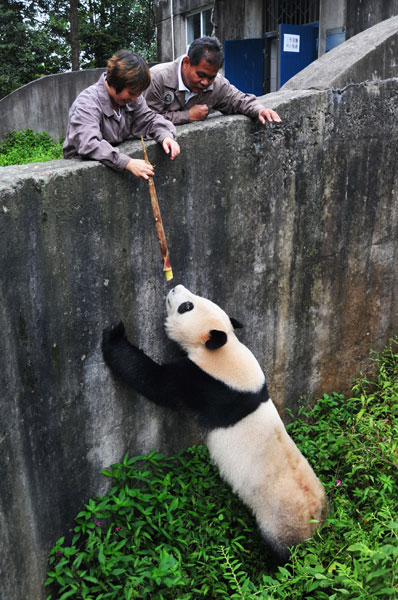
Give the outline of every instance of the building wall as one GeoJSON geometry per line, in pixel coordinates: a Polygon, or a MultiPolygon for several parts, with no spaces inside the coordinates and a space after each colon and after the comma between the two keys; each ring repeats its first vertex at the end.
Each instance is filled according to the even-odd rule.
{"type": "Polygon", "coordinates": [[[186,52],[185,26],[185,15],[191,11],[202,10],[212,5],[214,6],[215,34],[222,42],[227,39],[238,39],[252,37],[261,37],[263,33],[262,21],[263,7],[263,0],[184,0],[173,0],[173,8],[170,0],[156,0],[155,9],[158,37],[158,58],[160,62],[172,60],[171,8],[173,9],[174,39],[174,57],[186,52]]]}
{"type": "MultiPolygon", "coordinates": [[[[241,1],[233,0],[229,3],[228,0],[216,0],[215,5],[215,21],[216,27],[215,29],[216,35],[222,43],[227,40],[241,39],[245,37],[243,33],[250,33],[248,27],[245,28],[245,15],[246,1],[241,1]]],[[[260,22],[262,22],[262,16],[260,13],[260,22]]],[[[248,37],[256,37],[249,34],[248,37]]],[[[257,8],[257,1],[255,5],[257,8]]]]}
{"type": "MultiPolygon", "coordinates": [[[[330,30],[341,29],[345,30],[345,40],[382,21],[398,14],[398,0],[336,0],[332,2],[328,0],[319,0],[320,14],[320,27],[319,32],[318,55],[322,56],[326,51],[327,35],[330,30]]],[[[263,25],[263,13],[267,0],[214,0],[215,33],[222,43],[227,40],[261,37],[265,33],[263,25]]],[[[158,61],[172,60],[170,16],[171,0],[157,0],[156,18],[158,25],[158,61]]],[[[173,0],[174,20],[174,53],[176,57],[186,51],[185,32],[185,20],[183,16],[187,11],[203,8],[209,4],[200,0],[173,0]]],[[[274,60],[271,75],[271,90],[276,89],[276,65],[274,60]]],[[[277,43],[273,45],[271,52],[275,55],[277,43]]]]}
{"type": "Polygon", "coordinates": [[[264,32],[263,27],[262,19],[263,7],[263,0],[246,0],[244,4],[244,13],[243,34],[243,38],[257,38],[262,36],[264,32]]]}
{"type": "Polygon", "coordinates": [[[211,1],[197,0],[155,0],[155,19],[157,30],[157,41],[158,61],[163,62],[171,61],[174,58],[186,52],[186,44],[185,21],[183,16],[188,12],[205,8],[212,3],[211,1]]]}
{"type": "Polygon", "coordinates": [[[335,0],[332,3],[327,0],[320,0],[320,18],[319,29],[318,52],[318,56],[322,56],[326,50],[326,38],[328,30],[336,29],[338,28],[345,29],[346,25],[346,0],[335,0]]]}

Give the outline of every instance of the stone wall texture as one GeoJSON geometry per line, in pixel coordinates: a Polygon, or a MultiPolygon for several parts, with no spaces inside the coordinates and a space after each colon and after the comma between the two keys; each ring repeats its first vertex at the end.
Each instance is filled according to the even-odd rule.
{"type": "Polygon", "coordinates": [[[398,0],[359,0],[346,0],[347,39],[352,37],[362,31],[394,15],[398,15],[398,0]]]}
{"type": "MultiPolygon", "coordinates": [[[[169,284],[164,277],[146,183],[91,161],[69,160],[0,169],[0,324],[2,344],[0,355],[0,582],[0,600],[42,600],[48,551],[60,535],[67,535],[82,504],[107,489],[101,470],[124,456],[157,448],[169,453],[200,440],[199,432],[190,419],[153,406],[110,376],[101,359],[100,340],[103,326],[123,317],[130,337],[157,361],[176,355],[176,347],[164,336],[164,297],[173,284],[182,283],[196,293],[209,297],[246,325],[238,336],[252,349],[266,373],[271,394],[282,414],[285,406],[295,410],[302,395],[311,397],[333,391],[349,393],[351,382],[367,364],[370,349],[380,350],[398,330],[398,216],[397,125],[398,79],[355,82],[339,89],[284,89],[263,99],[265,105],[276,107],[283,120],[282,125],[263,126],[243,116],[212,116],[205,122],[179,127],[180,157],[171,162],[156,143],[147,143],[149,157],[156,166],[155,179],[175,277],[169,284]]],[[[143,157],[139,141],[124,143],[124,151],[134,157],[143,157]]]]}

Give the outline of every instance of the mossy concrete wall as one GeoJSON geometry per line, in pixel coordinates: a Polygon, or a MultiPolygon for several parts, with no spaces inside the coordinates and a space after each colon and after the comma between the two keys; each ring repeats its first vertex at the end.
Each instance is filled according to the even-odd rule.
{"type": "MultiPolygon", "coordinates": [[[[71,531],[74,516],[89,497],[103,493],[107,484],[100,471],[127,453],[141,453],[156,448],[170,452],[199,440],[199,432],[189,419],[157,408],[112,378],[103,363],[100,350],[101,329],[109,323],[123,317],[131,338],[158,361],[174,355],[175,349],[163,334],[164,298],[172,284],[180,283],[218,303],[247,326],[239,335],[258,358],[267,376],[272,396],[281,412],[285,406],[295,409],[301,396],[349,391],[352,379],[367,365],[370,349],[381,350],[398,329],[398,228],[397,115],[398,79],[353,84],[341,89],[280,91],[263,100],[279,111],[284,124],[264,127],[245,117],[213,117],[204,122],[178,128],[182,154],[172,163],[157,144],[148,143],[149,158],[156,166],[156,182],[175,278],[169,285],[164,278],[146,183],[91,161],[70,160],[0,169],[0,325],[3,345],[0,354],[1,423],[0,446],[0,575],[2,600],[41,600],[49,550],[57,538],[71,531]]],[[[123,145],[130,156],[143,157],[139,141],[123,145]]]]}

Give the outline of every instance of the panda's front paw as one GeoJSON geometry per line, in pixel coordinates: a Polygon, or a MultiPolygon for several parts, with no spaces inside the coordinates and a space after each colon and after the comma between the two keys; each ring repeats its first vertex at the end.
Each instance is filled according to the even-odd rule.
{"type": "Polygon", "coordinates": [[[109,326],[103,330],[102,339],[102,347],[106,346],[106,345],[116,341],[126,336],[124,323],[121,321],[113,324],[109,326]]]}

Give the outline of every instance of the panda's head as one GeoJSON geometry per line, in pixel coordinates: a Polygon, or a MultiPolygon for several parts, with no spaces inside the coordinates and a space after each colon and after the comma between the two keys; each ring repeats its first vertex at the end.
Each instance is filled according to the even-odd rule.
{"type": "Polygon", "coordinates": [[[230,318],[219,306],[207,299],[193,294],[182,285],[178,285],[168,293],[166,301],[167,312],[166,329],[168,337],[176,342],[189,354],[199,347],[204,347],[209,350],[216,350],[224,346],[234,334],[233,329],[242,326],[239,322],[230,318]]]}

